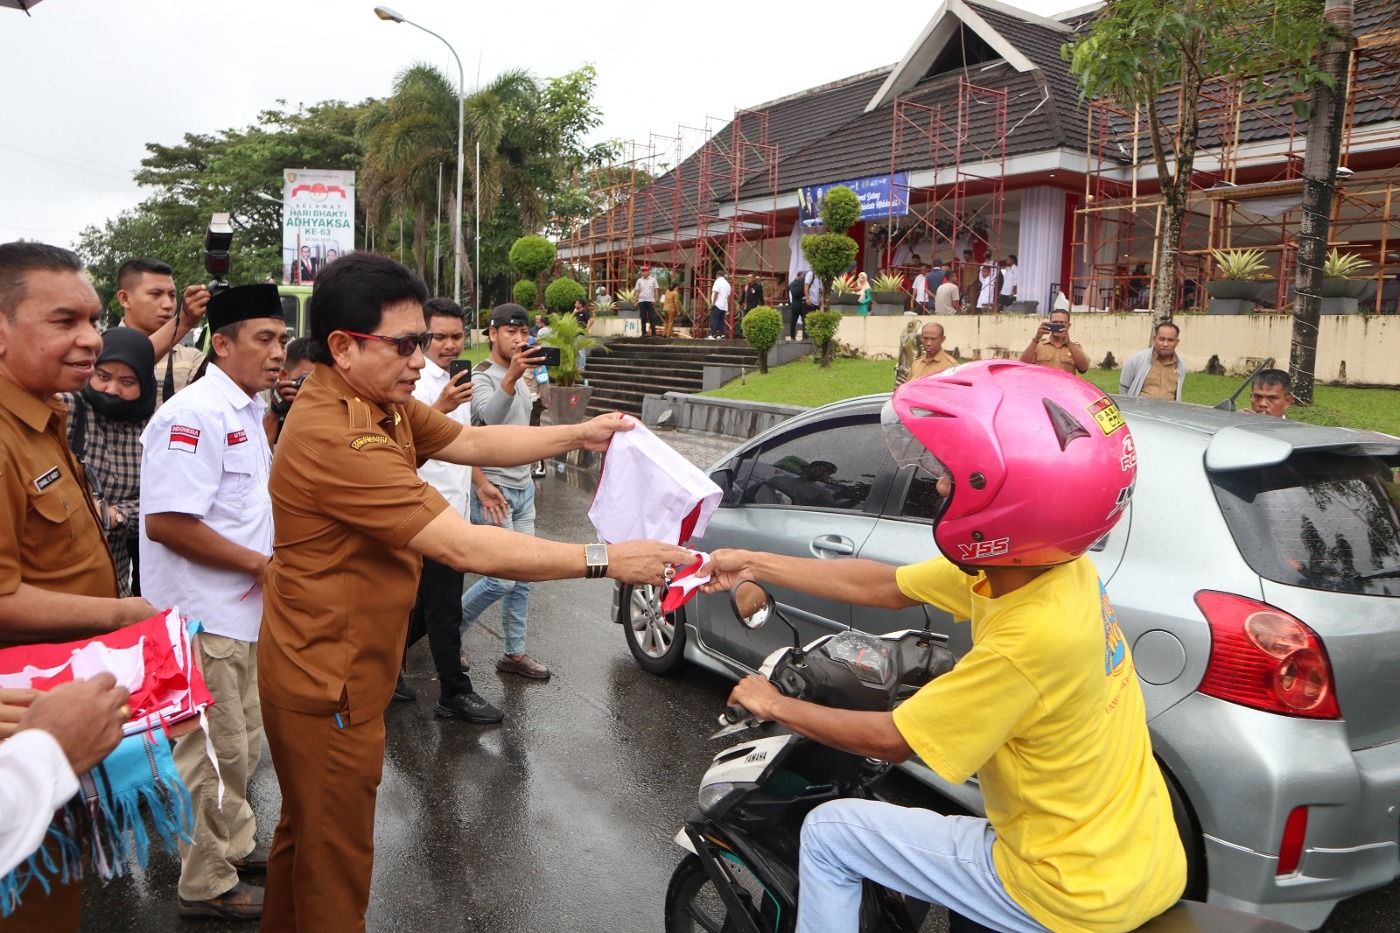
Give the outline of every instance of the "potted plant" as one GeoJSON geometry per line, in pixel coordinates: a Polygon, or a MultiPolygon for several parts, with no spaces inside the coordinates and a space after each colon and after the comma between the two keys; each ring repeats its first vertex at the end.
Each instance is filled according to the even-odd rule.
{"type": "Polygon", "coordinates": [[[635,288],[626,288],[617,291],[616,309],[622,318],[635,318],[639,317],[637,302],[637,293],[635,288]]]}
{"type": "Polygon", "coordinates": [[[578,361],[580,351],[605,351],[599,341],[589,335],[583,326],[571,312],[551,315],[549,319],[549,332],[539,337],[539,345],[560,349],[560,365],[549,369],[549,384],[540,387],[546,408],[552,412],[555,424],[578,424],[584,419],[592,391],[591,387],[578,385],[579,374],[578,361]]]}
{"type": "Polygon", "coordinates": [[[1269,267],[1264,260],[1264,251],[1257,249],[1237,249],[1233,250],[1211,250],[1210,254],[1216,263],[1216,280],[1207,283],[1207,290],[1212,298],[1221,299],[1251,301],[1258,296],[1263,286],[1268,282],[1269,267]]]}
{"type": "Polygon", "coordinates": [[[903,311],[905,303],[904,281],[902,276],[887,269],[875,277],[871,284],[873,301],[875,305],[874,314],[897,314],[903,311]]]}
{"type": "Polygon", "coordinates": [[[592,311],[595,316],[604,317],[616,316],[616,303],[610,298],[599,298],[592,303],[592,311]]]}
{"type": "Polygon", "coordinates": [[[828,305],[846,305],[853,306],[859,304],[859,296],[856,292],[855,277],[848,273],[834,277],[831,283],[828,300],[828,305]]]}
{"type": "Polygon", "coordinates": [[[1347,298],[1352,299],[1359,298],[1367,286],[1366,279],[1352,277],[1358,272],[1372,264],[1355,253],[1342,254],[1334,247],[1328,255],[1323,265],[1323,279],[1320,294],[1323,299],[1347,298]]]}

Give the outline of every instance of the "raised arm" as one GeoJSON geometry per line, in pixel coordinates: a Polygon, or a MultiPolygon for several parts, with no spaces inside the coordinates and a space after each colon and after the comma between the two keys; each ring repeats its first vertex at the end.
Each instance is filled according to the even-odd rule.
{"type": "Polygon", "coordinates": [[[875,561],[855,559],[830,560],[813,558],[797,558],[756,551],[722,549],[711,553],[709,565],[700,571],[712,573],[711,580],[704,588],[707,593],[728,589],[744,580],[775,584],[841,603],[897,610],[920,605],[901,591],[896,581],[896,567],[875,561]]]}

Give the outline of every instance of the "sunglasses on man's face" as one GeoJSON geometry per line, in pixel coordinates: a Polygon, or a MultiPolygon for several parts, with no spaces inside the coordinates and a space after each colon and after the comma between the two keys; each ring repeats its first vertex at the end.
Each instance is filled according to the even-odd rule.
{"type": "Polygon", "coordinates": [[[429,346],[434,336],[433,332],[428,332],[397,337],[385,335],[371,334],[342,330],[342,332],[353,337],[380,341],[394,345],[398,355],[402,357],[408,357],[412,355],[415,349],[426,350],[429,346]]]}

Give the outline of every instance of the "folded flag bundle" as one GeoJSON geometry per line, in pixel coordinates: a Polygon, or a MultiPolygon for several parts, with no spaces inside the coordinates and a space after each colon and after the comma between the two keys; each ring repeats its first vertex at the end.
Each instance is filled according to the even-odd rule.
{"type": "Polygon", "coordinates": [[[130,693],[131,716],[123,727],[123,741],[100,765],[78,778],[82,790],[56,815],[44,846],[0,881],[0,918],[11,913],[29,884],[37,883],[47,892],[54,881],[65,883],[82,876],[88,867],[104,880],[126,874],[132,862],[145,865],[151,837],[146,820],[161,843],[172,853],[193,825],[190,797],[174,766],[167,731],[169,725],[200,716],[212,700],[193,658],[189,633],[177,611],[169,610],[146,620],[94,638],[58,644],[33,644],[0,650],[0,687],[48,690],[67,682],[110,672],[130,693]]]}

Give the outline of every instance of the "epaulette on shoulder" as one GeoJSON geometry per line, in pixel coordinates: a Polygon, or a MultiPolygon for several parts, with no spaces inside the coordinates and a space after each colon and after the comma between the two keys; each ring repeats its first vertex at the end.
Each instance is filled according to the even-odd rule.
{"type": "Polygon", "coordinates": [[[492,364],[489,359],[483,359],[471,370],[475,373],[485,373],[490,371],[492,364]]]}
{"type": "Polygon", "coordinates": [[[348,425],[353,429],[366,429],[373,426],[374,420],[369,404],[356,397],[348,397],[344,399],[347,407],[348,425]]]}

